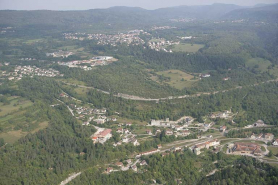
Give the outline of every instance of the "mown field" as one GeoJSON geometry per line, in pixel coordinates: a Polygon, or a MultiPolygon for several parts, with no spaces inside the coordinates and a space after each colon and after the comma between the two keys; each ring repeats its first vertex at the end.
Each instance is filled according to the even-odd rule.
{"type": "Polygon", "coordinates": [[[167,70],[169,71],[165,71],[157,72],[158,75],[162,75],[171,79],[164,82],[177,89],[181,90],[187,87],[191,87],[194,83],[198,81],[198,78],[194,79],[194,76],[190,74],[183,72],[179,70],[167,70]]]}
{"type": "Polygon", "coordinates": [[[175,45],[171,46],[170,48],[171,48],[173,52],[185,52],[194,53],[198,51],[200,49],[204,47],[204,45],[202,44],[192,44],[194,45],[187,43],[181,43],[183,44],[175,45]]]}
{"type": "Polygon", "coordinates": [[[260,71],[260,72],[264,72],[268,70],[268,68],[271,64],[271,62],[265,59],[259,58],[251,58],[253,59],[249,59],[246,63],[246,67],[252,70],[252,69],[256,69],[260,71]]]}

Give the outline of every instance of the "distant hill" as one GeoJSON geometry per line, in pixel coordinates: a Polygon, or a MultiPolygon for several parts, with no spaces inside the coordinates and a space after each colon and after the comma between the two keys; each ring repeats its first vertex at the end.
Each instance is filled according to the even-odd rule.
{"type": "Polygon", "coordinates": [[[113,31],[148,27],[154,25],[162,25],[169,24],[169,19],[188,18],[194,18],[198,20],[238,19],[267,20],[278,21],[278,4],[267,6],[263,6],[252,8],[248,8],[230,4],[211,4],[213,5],[197,6],[181,6],[157,9],[155,10],[148,10],[137,7],[125,7],[123,6],[113,7],[106,9],[97,9],[77,11],[53,11],[47,10],[25,11],[4,10],[0,11],[0,27],[10,26],[24,29],[26,34],[29,29],[31,35],[40,31],[47,33],[51,31],[55,32],[58,31],[89,31],[96,30],[94,31],[104,30],[113,31]]]}
{"type": "Polygon", "coordinates": [[[13,25],[27,25],[38,24],[61,25],[66,25],[74,23],[80,24],[87,23],[114,23],[139,24],[145,22],[155,22],[163,20],[167,20],[175,18],[186,18],[209,19],[213,19],[218,18],[231,11],[242,8],[242,7],[234,5],[222,4],[212,4],[214,5],[198,6],[182,6],[166,8],[163,8],[155,10],[146,10],[142,8],[134,7],[113,7],[106,9],[96,9],[81,11],[51,11],[47,10],[27,11],[22,11],[4,10],[0,11],[0,24],[13,25]]]}
{"type": "Polygon", "coordinates": [[[167,8],[165,8],[154,10],[155,14],[158,15],[162,16],[164,18],[188,18],[207,19],[217,19],[226,14],[234,10],[243,8],[243,7],[235,5],[229,4],[223,4],[217,3],[212,5],[196,6],[182,6],[167,8]]]}
{"type": "Polygon", "coordinates": [[[278,4],[274,4],[272,5],[260,6],[260,5],[253,8],[241,9],[234,10],[226,14],[223,18],[230,19],[247,19],[255,21],[263,21],[278,22],[278,4]]]}

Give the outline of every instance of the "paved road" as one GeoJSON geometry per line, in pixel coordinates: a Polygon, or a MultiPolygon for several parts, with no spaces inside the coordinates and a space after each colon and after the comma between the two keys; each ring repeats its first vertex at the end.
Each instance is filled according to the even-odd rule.
{"type": "MultiPolygon", "coordinates": [[[[220,91],[208,92],[202,92],[195,94],[191,95],[175,96],[170,96],[163,98],[147,98],[131,95],[120,93],[114,95],[112,96],[119,97],[125,99],[140,101],[154,101],[158,102],[161,100],[162,100],[181,99],[193,97],[198,97],[202,95],[210,95],[215,94],[228,92],[236,89],[240,89],[244,87],[241,86],[237,86],[237,87],[220,91]]],[[[68,85],[71,85],[89,89],[94,89],[105,94],[110,94],[110,92],[101,90],[93,87],[88,87],[88,86],[73,84],[71,83],[61,82],[68,85]]],[[[247,87],[257,86],[261,84],[273,82],[278,82],[278,79],[272,79],[274,80],[270,80],[263,82],[254,84],[246,86],[247,87]]]]}

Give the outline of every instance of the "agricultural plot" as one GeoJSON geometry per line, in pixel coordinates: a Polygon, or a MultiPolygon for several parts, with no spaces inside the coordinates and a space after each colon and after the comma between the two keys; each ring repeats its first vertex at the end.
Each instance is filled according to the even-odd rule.
{"type": "Polygon", "coordinates": [[[165,71],[157,72],[157,74],[165,77],[169,79],[161,81],[164,82],[177,89],[181,90],[185,88],[190,87],[196,82],[200,79],[198,78],[194,78],[194,76],[190,74],[183,72],[179,70],[167,70],[169,71],[165,71]]]}

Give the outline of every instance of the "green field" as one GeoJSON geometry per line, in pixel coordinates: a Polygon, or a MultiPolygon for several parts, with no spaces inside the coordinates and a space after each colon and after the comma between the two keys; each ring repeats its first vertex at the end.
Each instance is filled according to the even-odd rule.
{"type": "Polygon", "coordinates": [[[271,62],[267,60],[260,58],[251,58],[253,59],[249,59],[246,63],[246,67],[252,70],[252,69],[259,70],[261,72],[269,71],[268,70],[268,68],[271,64],[271,62]]]}
{"type": "Polygon", "coordinates": [[[4,116],[6,115],[17,111],[21,108],[23,109],[32,105],[32,102],[28,100],[22,98],[14,97],[10,97],[9,99],[9,103],[6,105],[2,103],[0,103],[0,117],[4,116]]]}
{"type": "Polygon", "coordinates": [[[200,49],[204,47],[204,45],[202,44],[194,44],[192,45],[188,43],[184,43],[177,45],[173,45],[170,47],[169,48],[170,50],[171,48],[173,52],[187,52],[194,53],[198,51],[200,49]]]}
{"type": "Polygon", "coordinates": [[[267,147],[269,151],[270,149],[273,153],[273,155],[278,155],[278,147],[273,146],[269,146],[267,147]]]}
{"type": "Polygon", "coordinates": [[[165,71],[157,72],[158,75],[162,75],[170,78],[170,81],[164,81],[164,82],[177,89],[183,89],[187,87],[191,87],[194,83],[198,81],[198,77],[197,79],[194,79],[194,76],[190,74],[183,72],[179,70],[167,70],[169,71],[165,71]]]}
{"type": "MultiPolygon", "coordinates": [[[[12,144],[22,137],[26,136],[29,132],[22,132],[21,130],[17,130],[15,131],[11,131],[0,133],[0,138],[3,138],[6,143],[12,144]]],[[[34,130],[29,133],[34,133],[38,131],[47,127],[48,126],[48,122],[44,121],[46,122],[43,122],[39,123],[38,128],[37,128],[34,130]]]]}

